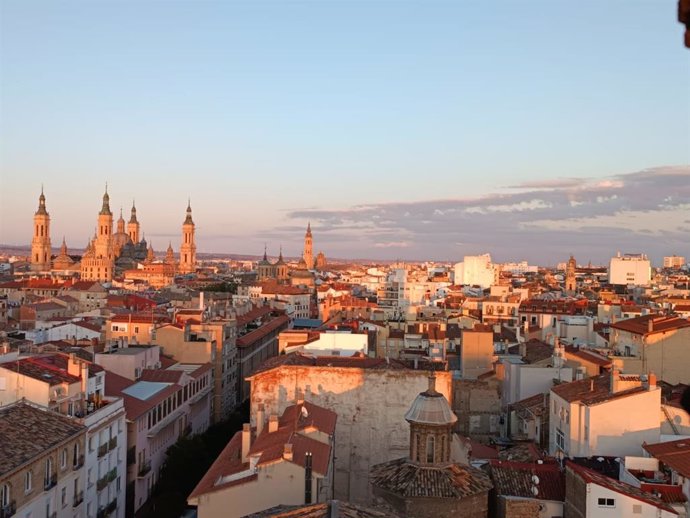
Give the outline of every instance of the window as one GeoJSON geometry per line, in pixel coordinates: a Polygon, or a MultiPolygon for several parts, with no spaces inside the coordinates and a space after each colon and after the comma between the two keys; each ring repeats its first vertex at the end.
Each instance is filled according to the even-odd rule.
{"type": "Polygon", "coordinates": [[[61,490],[61,505],[63,508],[67,506],[67,488],[65,487],[64,486],[61,490]]]}
{"type": "Polygon", "coordinates": [[[31,471],[27,471],[25,475],[25,492],[27,493],[31,491],[32,489],[32,473],[31,471]]]}
{"type": "Polygon", "coordinates": [[[600,507],[604,507],[611,508],[615,507],[615,499],[609,498],[598,498],[598,506],[600,507]]]}
{"type": "Polygon", "coordinates": [[[61,469],[63,469],[63,470],[67,467],[68,453],[67,449],[66,448],[62,450],[61,457],[61,469]]]}
{"type": "Polygon", "coordinates": [[[426,459],[427,463],[433,463],[434,461],[434,453],[435,445],[434,436],[430,434],[427,438],[426,453],[426,459]]]}
{"type": "Polygon", "coordinates": [[[5,484],[1,486],[0,487],[0,507],[5,507],[9,506],[10,498],[10,486],[9,484],[5,484]]]}
{"type": "Polygon", "coordinates": [[[557,447],[563,451],[565,451],[565,438],[564,434],[561,430],[557,428],[556,431],[556,443],[557,447]]]}

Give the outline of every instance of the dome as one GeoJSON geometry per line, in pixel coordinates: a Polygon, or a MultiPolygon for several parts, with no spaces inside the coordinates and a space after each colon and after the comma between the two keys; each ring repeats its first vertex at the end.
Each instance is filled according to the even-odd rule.
{"type": "Polygon", "coordinates": [[[429,388],[418,395],[410,408],[405,415],[405,419],[410,423],[431,425],[445,426],[454,424],[457,420],[457,416],[453,413],[447,400],[443,395],[435,390],[435,375],[429,376],[429,388]]]}

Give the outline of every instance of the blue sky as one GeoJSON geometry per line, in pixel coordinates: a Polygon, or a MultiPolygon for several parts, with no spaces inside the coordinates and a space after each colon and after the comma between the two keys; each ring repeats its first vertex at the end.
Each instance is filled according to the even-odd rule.
{"type": "Polygon", "coordinates": [[[672,173],[682,179],[672,192],[657,168],[690,164],[690,52],[682,46],[682,26],[676,22],[677,0],[501,1],[367,1],[273,2],[153,1],[43,2],[1,0],[0,9],[0,243],[28,243],[40,184],[45,184],[55,244],[65,235],[70,246],[83,247],[94,226],[105,181],[109,181],[112,207],[127,209],[135,197],[144,232],[161,251],[171,238],[176,249],[187,197],[191,195],[201,252],[261,253],[265,241],[276,254],[280,244],[289,255],[299,254],[304,225],[312,220],[316,246],[329,256],[454,259],[470,253],[492,252],[497,260],[526,259],[548,263],[561,258],[549,229],[537,229],[530,223],[544,218],[540,206],[520,205],[521,219],[500,210],[472,221],[474,236],[452,230],[469,222],[445,216],[438,222],[419,214],[429,228],[409,227],[403,212],[382,224],[332,214],[362,214],[362,206],[432,207],[436,199],[458,204],[512,196],[545,182],[578,179],[591,186],[607,180],[633,186],[643,171],[655,182],[656,210],[626,191],[628,205],[612,204],[599,240],[577,223],[596,213],[572,213],[557,204],[549,209],[550,221],[559,221],[577,235],[570,248],[600,262],[616,251],[622,230],[633,235],[619,247],[635,246],[655,257],[672,253],[690,254],[684,220],[690,220],[690,201],[679,195],[690,169],[676,167],[672,173]],[[672,236],[651,228],[647,220],[662,216],[680,227],[672,236]],[[673,214],[664,199],[674,194],[673,214]]]}

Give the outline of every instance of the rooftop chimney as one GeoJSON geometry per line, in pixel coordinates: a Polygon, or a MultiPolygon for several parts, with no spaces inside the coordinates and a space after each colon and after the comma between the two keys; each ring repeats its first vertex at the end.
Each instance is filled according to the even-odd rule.
{"type": "Polygon", "coordinates": [[[278,429],[278,416],[274,414],[273,414],[269,416],[268,428],[268,432],[271,433],[276,432],[278,429]]]}
{"type": "Polygon", "coordinates": [[[613,394],[618,392],[620,384],[620,370],[616,367],[611,368],[610,381],[610,392],[613,394]]]}
{"type": "Polygon", "coordinates": [[[292,461],[293,459],[293,444],[289,443],[284,444],[283,458],[288,461],[292,461]]]}
{"type": "Polygon", "coordinates": [[[256,430],[257,438],[261,433],[264,427],[265,415],[265,411],[264,404],[260,402],[256,415],[256,430]]]}
{"type": "Polygon", "coordinates": [[[648,321],[648,333],[652,333],[654,329],[654,326],[653,317],[649,317],[651,318],[648,321]]]}
{"type": "Polygon", "coordinates": [[[242,437],[242,447],[241,454],[242,458],[241,459],[243,463],[247,461],[250,448],[251,444],[251,429],[249,423],[243,424],[242,437]]]}
{"type": "Polygon", "coordinates": [[[651,390],[650,391],[655,389],[657,385],[657,378],[656,376],[653,372],[649,372],[648,376],[647,385],[647,390],[651,390]]]}

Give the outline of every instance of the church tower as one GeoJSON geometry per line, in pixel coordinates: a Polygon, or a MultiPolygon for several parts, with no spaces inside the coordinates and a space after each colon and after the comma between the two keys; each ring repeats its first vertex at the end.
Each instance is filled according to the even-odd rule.
{"type": "Polygon", "coordinates": [[[128,223],[127,228],[127,232],[130,239],[133,244],[139,243],[139,239],[140,225],[137,219],[136,210],[135,206],[133,201],[131,212],[131,216],[128,223]]]}
{"type": "Polygon", "coordinates": [[[114,261],[113,238],[112,234],[113,216],[109,206],[109,197],[106,184],[106,190],[103,197],[102,209],[99,213],[96,234],[93,240],[87,248],[82,258],[81,265],[81,279],[102,282],[107,282],[111,281],[113,277],[114,261]]]}
{"type": "Polygon", "coordinates": [[[109,206],[109,197],[106,185],[106,190],[103,196],[102,208],[98,216],[98,221],[97,234],[95,244],[95,251],[96,257],[100,257],[112,259],[112,239],[113,215],[109,206]]]}
{"type": "Polygon", "coordinates": [[[45,197],[42,188],[39,200],[39,206],[34,216],[34,232],[31,247],[31,271],[44,271],[50,269],[51,256],[50,225],[50,217],[45,206],[45,197]]]}
{"type": "Polygon", "coordinates": [[[192,217],[192,210],[189,202],[186,212],[186,218],[182,226],[182,242],[180,250],[179,272],[183,274],[188,273],[194,273],[196,270],[196,256],[195,233],[195,226],[192,217]]]}
{"type": "Polygon", "coordinates": [[[308,269],[314,269],[313,247],[312,232],[311,233],[310,222],[308,225],[304,240],[304,248],[303,257],[308,269]]]}
{"type": "Polygon", "coordinates": [[[565,292],[576,292],[576,278],[575,274],[576,268],[576,261],[572,255],[571,255],[566,267],[565,292]]]}

